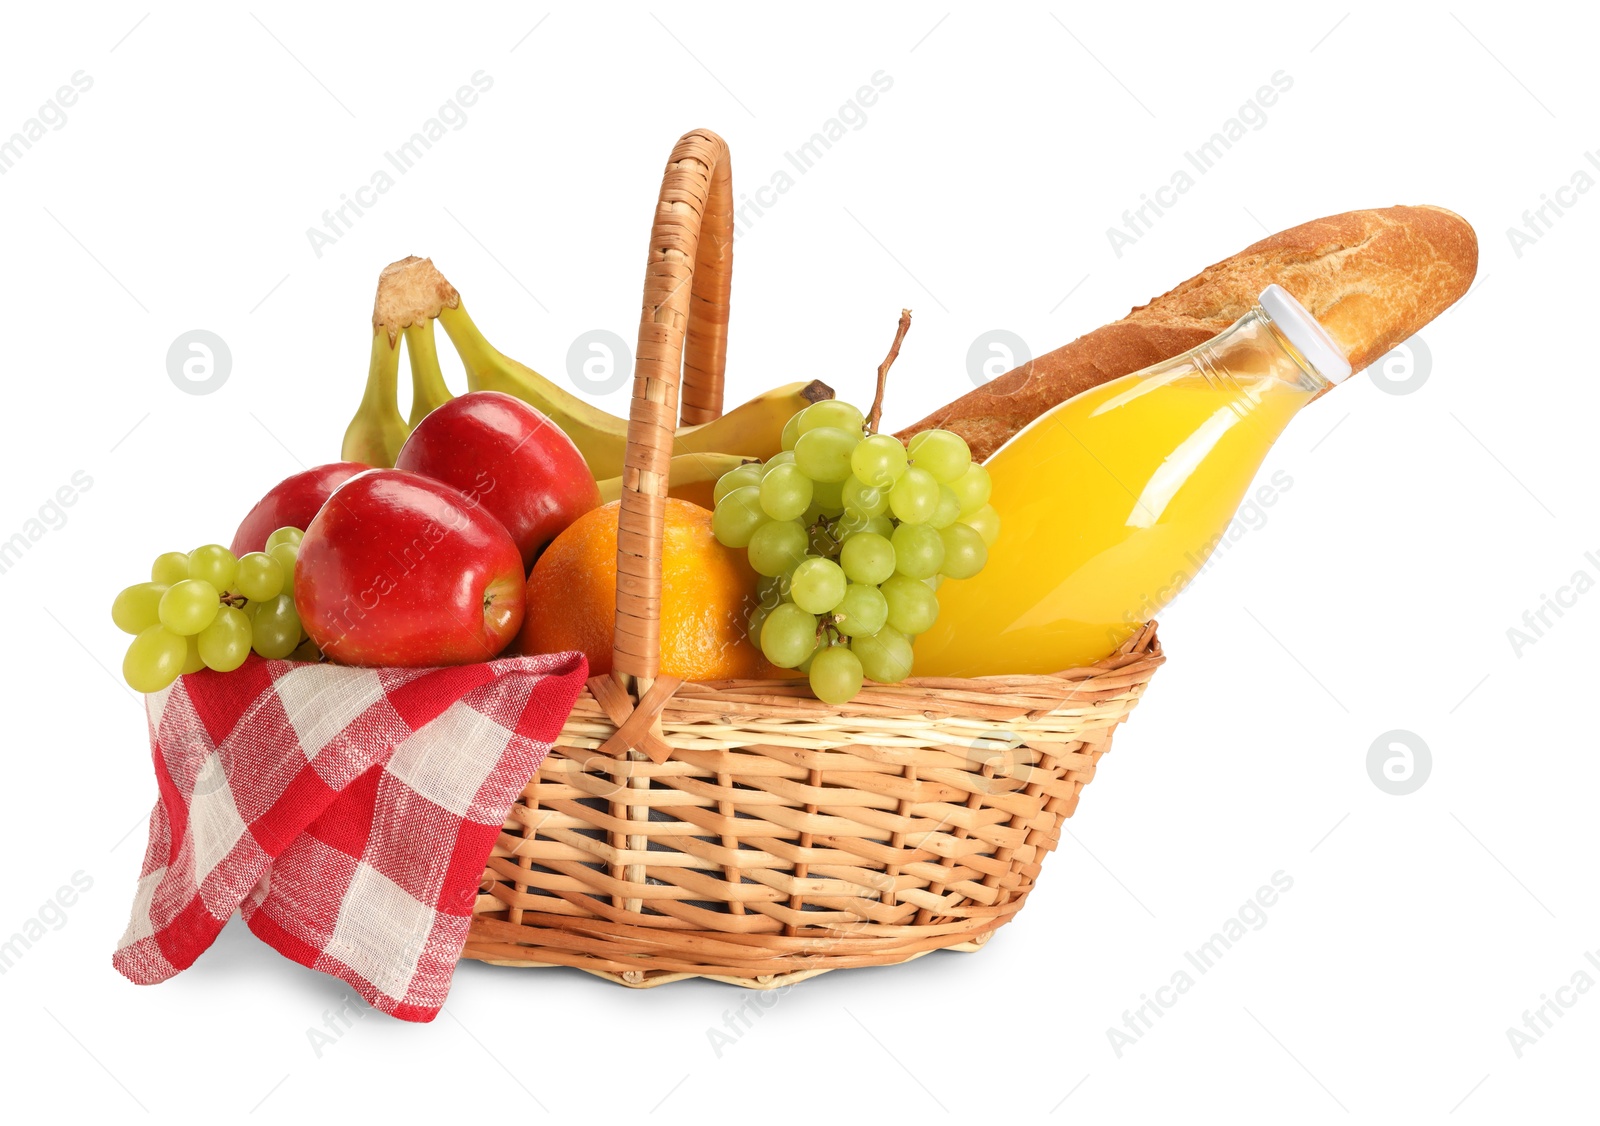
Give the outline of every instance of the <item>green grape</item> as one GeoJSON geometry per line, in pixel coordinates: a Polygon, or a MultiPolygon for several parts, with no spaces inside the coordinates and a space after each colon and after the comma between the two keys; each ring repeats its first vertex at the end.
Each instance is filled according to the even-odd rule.
{"type": "Polygon", "coordinates": [[[840,645],[827,648],[816,654],[808,673],[811,689],[820,701],[836,705],[846,703],[857,695],[862,687],[863,671],[860,660],[845,646],[840,645]]]}
{"type": "Polygon", "coordinates": [[[875,585],[860,583],[850,583],[843,598],[833,612],[837,619],[835,626],[839,633],[849,636],[875,633],[885,625],[888,611],[886,599],[875,585]]]}
{"type": "Polygon", "coordinates": [[[237,573],[237,559],[229,549],[217,544],[207,544],[189,553],[189,578],[210,582],[218,591],[230,591],[237,573]]]}
{"type": "Polygon", "coordinates": [[[932,626],[937,617],[939,608],[937,597],[933,590],[921,581],[902,574],[896,574],[884,582],[880,588],[887,602],[888,610],[887,624],[907,635],[914,636],[923,632],[932,626]]]}
{"type": "Polygon", "coordinates": [[[851,638],[850,650],[857,655],[866,676],[879,683],[897,683],[905,679],[912,671],[913,651],[911,641],[900,631],[891,626],[886,625],[875,634],[851,638]]]}
{"type": "Polygon", "coordinates": [[[972,527],[979,532],[987,546],[992,547],[1000,531],[999,515],[992,505],[985,505],[972,514],[963,516],[960,522],[972,527]]]}
{"type": "Polygon", "coordinates": [[[794,450],[795,464],[809,477],[818,482],[844,482],[851,474],[850,457],[860,438],[856,434],[834,427],[824,427],[802,432],[794,450]]]}
{"type": "Polygon", "coordinates": [[[298,545],[301,541],[304,534],[302,530],[291,526],[287,526],[275,530],[268,537],[265,544],[265,549],[269,554],[273,548],[283,543],[298,545]]]}
{"type": "Polygon", "coordinates": [[[971,463],[970,451],[965,441],[957,434],[943,430],[931,430],[922,432],[912,437],[908,445],[908,451],[915,464],[928,471],[940,482],[948,484],[960,478],[967,470],[971,463]]]}
{"type": "Polygon", "coordinates": [[[253,632],[251,620],[242,610],[226,606],[221,608],[212,623],[197,635],[198,653],[206,666],[220,672],[232,671],[242,664],[251,650],[253,632]]]}
{"type": "Polygon", "coordinates": [[[865,420],[861,411],[850,403],[835,399],[820,401],[801,411],[798,417],[798,435],[824,427],[837,428],[859,436],[864,427],[865,420]]]}
{"type": "Polygon", "coordinates": [[[791,597],[796,605],[809,613],[820,614],[831,612],[844,597],[848,584],[842,569],[829,558],[807,558],[796,567],[791,584],[791,597]]]}
{"type": "Polygon", "coordinates": [[[298,540],[293,543],[283,542],[268,549],[268,556],[279,563],[283,576],[281,593],[292,596],[294,592],[294,582],[299,544],[298,540]]]}
{"type": "Polygon", "coordinates": [[[235,584],[236,592],[252,602],[264,601],[275,597],[283,591],[285,576],[282,564],[274,557],[264,552],[251,552],[239,559],[235,584]]]}
{"type": "Polygon", "coordinates": [[[812,503],[813,487],[811,479],[806,476],[794,464],[784,464],[777,467],[762,478],[759,487],[760,500],[763,511],[774,521],[791,521],[803,515],[812,503]]]}
{"type": "Polygon", "coordinates": [[[180,552],[167,552],[157,557],[151,568],[151,581],[169,586],[190,577],[188,554],[180,552]]]}
{"type": "Polygon", "coordinates": [[[956,523],[937,532],[942,541],[944,549],[940,571],[945,576],[954,579],[967,579],[979,573],[987,562],[988,549],[979,531],[965,524],[956,523]]]}
{"type": "Polygon", "coordinates": [[[938,573],[943,562],[944,547],[938,531],[925,524],[903,524],[896,528],[891,538],[895,559],[895,568],[898,573],[916,579],[925,579],[938,573]]]}
{"type": "Polygon", "coordinates": [[[842,513],[844,506],[842,498],[843,482],[813,482],[814,502],[823,514],[832,516],[842,513]]]}
{"type": "Polygon", "coordinates": [[[200,632],[214,619],[219,607],[219,592],[212,584],[203,580],[187,579],[173,585],[162,595],[158,605],[158,614],[161,624],[176,635],[187,636],[200,632]]]}
{"type": "Polygon", "coordinates": [[[854,584],[880,584],[894,573],[896,562],[896,553],[891,540],[873,532],[863,532],[851,535],[843,541],[839,562],[848,580],[854,584]]]}
{"type": "Polygon", "coordinates": [[[929,471],[913,465],[890,488],[890,507],[895,517],[903,523],[914,524],[925,523],[933,517],[937,510],[940,498],[939,483],[929,471]]]}
{"type": "Polygon", "coordinates": [[[766,623],[766,616],[774,612],[764,606],[757,605],[744,619],[744,634],[757,649],[762,648],[762,628],[766,623]]]}
{"type": "Polygon", "coordinates": [[[781,465],[794,464],[794,455],[792,451],[784,451],[775,455],[759,467],[762,478],[781,465]]]}
{"type": "Polygon", "coordinates": [[[773,609],[767,616],[761,630],[760,646],[764,655],[772,664],[786,668],[794,668],[808,658],[816,647],[817,619],[793,603],[784,603],[773,609]]]}
{"type": "Polygon", "coordinates": [[[874,487],[863,484],[860,478],[853,474],[841,486],[841,500],[844,508],[868,516],[878,516],[887,512],[889,505],[889,487],[874,487]]]}
{"type": "Polygon", "coordinates": [[[276,598],[261,604],[251,623],[253,649],[266,659],[284,659],[300,644],[302,633],[301,623],[292,597],[282,593],[276,598]]]}
{"type": "Polygon", "coordinates": [[[717,505],[713,513],[712,527],[716,539],[725,546],[736,548],[747,547],[754,531],[769,519],[761,506],[759,488],[752,486],[741,486],[728,493],[717,505]]]}
{"type": "Polygon", "coordinates": [[[778,606],[786,601],[779,592],[782,576],[758,580],[757,597],[754,603],[746,603],[745,624],[749,640],[759,649],[761,630],[767,616],[778,606]]]}
{"type": "Polygon", "coordinates": [[[751,567],[764,577],[779,577],[794,568],[806,557],[809,541],[806,529],[795,520],[770,521],[755,530],[748,545],[748,556],[751,567]]]}
{"type": "Polygon", "coordinates": [[[169,588],[165,583],[147,582],[128,586],[115,597],[111,610],[112,620],[118,628],[124,632],[135,635],[159,622],[158,606],[161,598],[169,588]]]}
{"type": "Polygon", "coordinates": [[[782,431],[780,444],[783,451],[792,451],[800,434],[799,425],[804,409],[792,415],[785,425],[782,431]]]}
{"type": "Polygon", "coordinates": [[[723,474],[715,484],[713,492],[714,504],[719,503],[727,493],[734,489],[748,485],[759,485],[763,468],[760,462],[751,461],[743,464],[723,474]]]}
{"type": "Polygon", "coordinates": [[[123,675],[129,686],[142,693],[152,693],[167,687],[180,675],[188,655],[188,642],[186,638],[174,633],[159,625],[153,625],[140,632],[130,644],[123,661],[123,675]]]}
{"type": "Polygon", "coordinates": [[[958,497],[949,485],[940,485],[940,500],[934,514],[927,523],[935,530],[947,527],[956,522],[960,514],[958,497]]]}
{"type": "Polygon", "coordinates": [[[887,539],[891,537],[895,526],[894,521],[886,514],[868,518],[862,531],[879,535],[887,539]]]}
{"type": "Polygon", "coordinates": [[[802,674],[808,674],[816,656],[821,650],[820,645],[811,651],[806,657],[795,669],[802,674]]]}
{"type": "Polygon", "coordinates": [[[963,474],[950,484],[958,499],[961,517],[970,515],[989,503],[992,487],[990,475],[982,465],[974,463],[963,474]]]}
{"type": "Polygon", "coordinates": [[[875,488],[888,488],[905,472],[908,462],[907,448],[896,438],[886,434],[874,434],[865,438],[855,447],[850,460],[853,473],[864,485],[875,488]]]}

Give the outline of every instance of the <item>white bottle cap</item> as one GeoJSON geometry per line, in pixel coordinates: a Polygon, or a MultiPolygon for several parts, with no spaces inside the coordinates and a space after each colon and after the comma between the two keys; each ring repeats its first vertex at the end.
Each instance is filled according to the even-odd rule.
{"type": "Polygon", "coordinates": [[[1344,381],[1353,372],[1350,363],[1329,333],[1298,300],[1277,284],[1271,284],[1260,293],[1258,301],[1263,310],[1290,342],[1323,378],[1334,384],[1344,381]]]}

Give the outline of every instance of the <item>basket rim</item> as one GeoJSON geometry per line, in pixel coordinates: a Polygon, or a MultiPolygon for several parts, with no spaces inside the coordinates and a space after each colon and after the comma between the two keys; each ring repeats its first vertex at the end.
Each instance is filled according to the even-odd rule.
{"type": "Polygon", "coordinates": [[[1164,660],[1155,622],[1150,622],[1111,656],[1092,665],[1051,674],[1002,675],[972,678],[920,678],[894,684],[866,682],[858,694],[845,704],[831,705],[817,699],[804,678],[777,680],[743,679],[686,682],[660,677],[642,701],[620,688],[608,674],[591,676],[562,729],[566,742],[618,758],[628,755],[662,764],[684,751],[704,750],[711,742],[736,745],[741,734],[752,741],[797,746],[872,744],[884,746],[912,745],[933,726],[963,725],[974,740],[993,740],[1011,724],[1035,729],[1052,727],[1050,720],[1084,719],[1136,700],[1164,660]]]}
{"type": "MultiPolygon", "coordinates": [[[[995,674],[973,677],[912,677],[890,683],[865,680],[864,692],[891,692],[907,695],[918,693],[933,695],[974,690],[985,691],[1001,688],[1050,687],[1097,680],[1109,674],[1127,671],[1139,672],[1164,665],[1166,658],[1158,633],[1158,622],[1152,619],[1112,654],[1092,664],[1046,673],[995,674]]],[[[775,696],[785,696],[809,683],[804,675],[784,678],[731,678],[679,681],[674,697],[697,696],[704,692],[722,692],[769,688],[775,696]]],[[[811,695],[807,688],[802,699],[819,709],[849,714],[852,710],[849,705],[828,705],[811,695]]]]}

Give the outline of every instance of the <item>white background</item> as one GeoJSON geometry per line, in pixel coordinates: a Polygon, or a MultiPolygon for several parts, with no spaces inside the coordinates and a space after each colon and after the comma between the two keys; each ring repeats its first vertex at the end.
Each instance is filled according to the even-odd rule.
{"type": "Polygon", "coordinates": [[[1506,634],[1600,550],[1589,453],[1599,396],[1588,352],[1599,192],[1580,200],[1518,257],[1506,235],[1596,147],[1591,24],[1573,10],[1385,5],[1355,8],[1080,7],[667,6],[612,11],[390,3],[361,13],[338,5],[33,6],[8,13],[0,81],[0,135],[10,134],[79,69],[94,85],[0,180],[0,296],[9,317],[1,539],[81,469],[94,483],[0,583],[8,725],[0,937],[20,928],[77,871],[94,885],[0,980],[4,1103],[70,1119],[88,1111],[176,1121],[444,1115],[763,1122],[840,1115],[934,1121],[946,1115],[1154,1122],[1203,1107],[1241,1121],[1506,1121],[1591,1108],[1600,996],[1584,994],[1519,1059],[1506,1034],[1600,949],[1591,642],[1600,596],[1584,596],[1520,655],[1506,634]],[[708,125],[731,141],[737,191],[751,191],[880,70],[893,87],[737,244],[729,401],[791,379],[821,377],[862,403],[902,304],[917,316],[891,385],[888,422],[903,424],[970,387],[965,355],[979,333],[1004,327],[1041,353],[1107,321],[1263,235],[1326,213],[1396,203],[1440,203],[1472,220],[1483,245],[1477,290],[1423,333],[1432,367],[1420,389],[1398,396],[1359,376],[1296,420],[1263,472],[1287,471],[1294,486],[1163,619],[1169,661],[1105,762],[1026,911],[982,952],[825,976],[787,993],[719,1056],[706,1036],[747,994],[704,982],[633,993],[574,972],[462,966],[445,1015],[426,1027],[368,1014],[318,1057],[306,1034],[347,989],[281,958],[235,924],[192,969],[158,988],[132,987],[108,963],[127,916],[154,790],[139,702],[114,677],[124,644],[106,608],[159,551],[227,539],[241,514],[279,477],[333,458],[363,383],[375,273],[408,252],[433,256],[501,348],[560,379],[571,340],[596,327],[633,338],[650,214],[663,161],[680,132],[708,125]],[[1294,86],[1146,237],[1116,256],[1105,233],[1280,69],[1294,86]],[[320,258],[305,235],[479,69],[494,79],[469,116],[320,258]],[[1278,870],[1294,885],[1239,944],[1119,1057],[1106,1034],[1278,870]],[[167,377],[168,345],[194,327],[219,333],[233,353],[230,379],[212,395],[187,394],[167,377]],[[1431,749],[1431,774],[1411,795],[1386,794],[1368,775],[1369,746],[1392,728],[1413,732],[1431,749]]]}

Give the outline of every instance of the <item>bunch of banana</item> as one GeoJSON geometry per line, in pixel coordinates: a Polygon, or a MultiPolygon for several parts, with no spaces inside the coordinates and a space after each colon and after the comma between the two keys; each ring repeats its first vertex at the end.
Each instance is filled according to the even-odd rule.
{"type": "Polygon", "coordinates": [[[453,397],[447,388],[438,359],[433,323],[445,301],[459,298],[441,275],[429,290],[430,279],[413,265],[427,260],[409,258],[388,265],[380,274],[372,319],[373,335],[368,377],[362,401],[344,436],[341,459],[378,467],[390,467],[410,431],[427,413],[453,397]],[[400,336],[405,338],[412,376],[413,396],[409,422],[401,414],[397,403],[400,336]]]}
{"type": "MultiPolygon", "coordinates": [[[[389,466],[408,433],[429,411],[451,398],[439,366],[432,321],[439,320],[463,362],[470,391],[493,390],[513,395],[541,411],[573,440],[600,486],[605,501],[620,495],[628,422],[594,406],[492,347],[466,312],[459,293],[426,258],[408,257],[385,267],[380,276],[373,317],[374,339],[366,393],[345,435],[342,457],[376,466],[389,466]],[[400,415],[397,397],[399,336],[404,335],[414,380],[410,423],[400,415]]],[[[793,413],[834,393],[821,381],[790,383],[762,394],[713,421],[677,430],[669,495],[709,506],[711,489],[720,473],[748,458],[768,459],[780,450],[782,429],[793,413]]]]}

